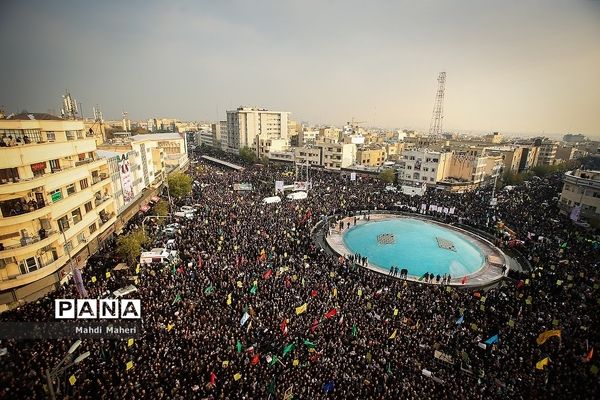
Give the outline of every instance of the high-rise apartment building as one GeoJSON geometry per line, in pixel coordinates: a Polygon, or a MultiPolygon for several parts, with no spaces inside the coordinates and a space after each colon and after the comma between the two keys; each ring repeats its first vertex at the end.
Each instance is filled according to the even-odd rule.
{"type": "Polygon", "coordinates": [[[112,188],[107,161],[96,154],[96,142],[92,134],[85,130],[83,121],[65,120],[46,114],[19,114],[0,121],[0,310],[16,306],[22,302],[36,299],[51,291],[68,275],[72,268],[83,266],[89,254],[93,254],[111,233],[110,229],[116,218],[112,188]]]}
{"type": "Polygon", "coordinates": [[[227,111],[227,151],[238,154],[240,149],[247,147],[254,149],[259,157],[264,154],[258,154],[261,140],[274,139],[280,139],[289,140],[288,133],[288,124],[289,112],[273,111],[264,109],[244,107],[239,107],[237,110],[227,111]]]}

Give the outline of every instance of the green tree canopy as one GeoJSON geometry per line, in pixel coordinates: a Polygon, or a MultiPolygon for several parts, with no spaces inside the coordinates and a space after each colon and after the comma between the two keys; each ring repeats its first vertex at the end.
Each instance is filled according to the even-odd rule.
{"type": "Polygon", "coordinates": [[[184,173],[176,173],[168,176],[168,183],[170,194],[171,196],[180,197],[184,196],[190,193],[192,189],[192,178],[184,173]]]}
{"type": "Polygon", "coordinates": [[[167,215],[169,211],[169,206],[167,202],[168,201],[161,200],[155,205],[153,210],[155,214],[159,216],[163,216],[163,217],[167,215]]]}
{"type": "Polygon", "coordinates": [[[140,256],[142,247],[150,241],[144,231],[140,229],[131,233],[127,235],[122,235],[117,238],[117,248],[116,250],[118,255],[127,261],[128,264],[133,265],[140,256]]]}
{"type": "Polygon", "coordinates": [[[395,179],[395,173],[393,169],[385,169],[379,173],[379,179],[387,183],[393,183],[395,179]]]}
{"type": "Polygon", "coordinates": [[[240,148],[239,154],[242,159],[246,162],[249,163],[254,163],[257,161],[257,157],[253,150],[246,146],[241,149],[240,148]]]}

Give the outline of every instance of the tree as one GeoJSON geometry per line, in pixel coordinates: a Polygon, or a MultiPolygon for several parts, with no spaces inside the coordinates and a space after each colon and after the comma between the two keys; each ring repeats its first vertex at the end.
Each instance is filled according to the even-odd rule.
{"type": "Polygon", "coordinates": [[[181,197],[186,195],[190,193],[192,189],[192,178],[186,174],[180,173],[169,175],[168,180],[168,184],[170,195],[177,197],[181,197]]]}
{"type": "Polygon", "coordinates": [[[387,183],[393,183],[395,179],[395,171],[392,169],[385,169],[379,173],[379,179],[387,183]]]}
{"type": "Polygon", "coordinates": [[[169,207],[167,202],[163,200],[160,200],[154,207],[154,213],[159,216],[163,217],[167,215],[169,211],[169,207]]]}
{"type": "Polygon", "coordinates": [[[131,233],[127,235],[122,235],[117,238],[117,248],[116,250],[118,255],[127,261],[128,264],[133,265],[139,257],[141,253],[142,246],[150,242],[144,231],[140,229],[131,233]]]}
{"type": "Polygon", "coordinates": [[[240,148],[239,154],[242,159],[247,163],[255,163],[257,159],[256,155],[252,149],[246,146],[241,149],[240,148]]]}

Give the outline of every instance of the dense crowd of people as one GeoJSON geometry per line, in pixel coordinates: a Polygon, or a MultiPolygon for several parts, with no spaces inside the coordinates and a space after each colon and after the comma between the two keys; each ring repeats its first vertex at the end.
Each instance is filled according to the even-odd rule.
{"type": "MultiPolygon", "coordinates": [[[[422,198],[384,191],[384,182],[363,176],[354,181],[335,172],[311,171],[313,186],[306,200],[264,204],[260,200],[274,193],[274,180],[289,180],[290,167],[249,165],[242,171],[225,170],[200,161],[189,168],[196,184],[191,195],[175,200],[173,207],[198,204],[194,219],[182,218],[175,237],[180,259],[175,267],[156,264],[142,267],[137,280],[138,291],[131,296],[142,300],[143,328],[138,340],[84,340],[81,348],[92,355],[61,377],[64,396],[73,399],[279,399],[548,398],[595,398],[600,389],[596,353],[599,342],[599,254],[596,240],[559,214],[556,198],[563,184],[558,173],[499,193],[497,207],[490,209],[491,188],[462,194],[430,190],[422,198]],[[425,203],[455,208],[455,213],[433,215],[447,223],[468,225],[496,238],[501,248],[515,240],[531,268],[515,279],[509,277],[484,290],[409,282],[386,273],[380,274],[357,266],[358,259],[342,259],[319,245],[314,228],[326,216],[349,216],[364,210],[410,210],[425,203]],[[539,334],[556,329],[561,333],[538,345],[539,334]],[[252,183],[253,191],[233,191],[233,183],[252,183]],[[510,237],[497,226],[509,228],[516,236],[510,237]],[[77,379],[73,385],[67,381],[72,373],[77,379]]],[[[29,341],[2,340],[0,397],[10,399],[44,398],[45,370],[60,362],[73,340],[29,341]]],[[[82,272],[89,297],[98,298],[130,283],[137,267],[103,276],[117,261],[108,250],[91,260],[82,272]]],[[[66,285],[42,300],[1,315],[1,321],[51,321],[54,315],[53,298],[77,297],[74,286],[66,285]]],[[[158,223],[147,225],[157,245],[163,244],[158,223]]],[[[141,224],[139,216],[130,223],[130,230],[141,224]]]]}

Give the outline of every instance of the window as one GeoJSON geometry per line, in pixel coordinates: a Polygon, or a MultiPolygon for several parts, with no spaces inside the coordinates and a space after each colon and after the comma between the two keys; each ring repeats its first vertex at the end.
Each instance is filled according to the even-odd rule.
{"type": "Polygon", "coordinates": [[[60,171],[60,163],[58,159],[54,159],[49,161],[51,169],[52,172],[59,171],[60,171]]]}
{"type": "Polygon", "coordinates": [[[432,178],[431,176],[430,181],[433,182],[434,180],[433,176],[432,178]]]}
{"type": "Polygon", "coordinates": [[[66,139],[69,141],[75,140],[76,136],[76,135],[75,131],[66,131],[66,139]]]}
{"type": "Polygon", "coordinates": [[[86,178],[81,180],[80,181],[80,189],[82,190],[88,187],[89,187],[88,179],[86,178]]]}
{"type": "Polygon", "coordinates": [[[426,175],[425,177],[424,175],[422,178],[423,181],[426,181],[427,179],[426,175]]]}
{"type": "Polygon", "coordinates": [[[84,138],[84,134],[83,130],[78,130],[77,133],[77,137],[78,139],[82,139],[84,138]]]}
{"type": "Polygon", "coordinates": [[[38,269],[40,267],[39,266],[35,257],[31,257],[26,259],[21,262],[20,269],[22,274],[26,274],[30,272],[32,272],[38,269]]]}
{"type": "Polygon", "coordinates": [[[435,164],[436,163],[439,161],[437,158],[433,158],[432,160],[435,164]]]}
{"type": "Polygon", "coordinates": [[[97,229],[96,223],[94,223],[89,226],[89,230],[90,234],[93,234],[97,229]]]}
{"type": "Polygon", "coordinates": [[[46,166],[46,162],[38,162],[40,163],[31,164],[30,166],[33,173],[34,177],[38,177],[43,175],[45,172],[46,166]]]}
{"type": "Polygon", "coordinates": [[[431,172],[435,172],[435,168],[431,168],[431,172]]]}
{"type": "Polygon", "coordinates": [[[46,133],[48,142],[49,141],[55,141],[56,139],[55,132],[49,131],[47,132],[46,133]]]}
{"type": "Polygon", "coordinates": [[[75,193],[76,193],[75,184],[71,184],[66,187],[67,191],[67,195],[69,196],[75,193]]]}
{"type": "Polygon", "coordinates": [[[62,191],[60,188],[48,193],[50,194],[49,195],[53,203],[54,203],[62,199],[62,191]]]}
{"type": "Polygon", "coordinates": [[[17,168],[2,168],[4,169],[0,169],[0,183],[15,182],[19,179],[19,176],[17,168]]]}
{"type": "Polygon", "coordinates": [[[70,228],[69,221],[67,216],[62,216],[64,217],[59,218],[57,222],[58,222],[58,225],[61,232],[63,232],[69,229],[70,228]]]}
{"type": "Polygon", "coordinates": [[[79,223],[82,219],[80,208],[76,208],[78,209],[73,210],[71,214],[72,214],[73,222],[75,224],[79,223]]]}
{"type": "Polygon", "coordinates": [[[85,236],[83,232],[81,232],[77,235],[78,243],[83,243],[87,242],[87,238],[86,240],[85,236]]]}
{"type": "Polygon", "coordinates": [[[87,213],[91,211],[93,207],[92,208],[92,203],[90,202],[86,202],[84,207],[85,207],[86,214],[87,213]]]}

